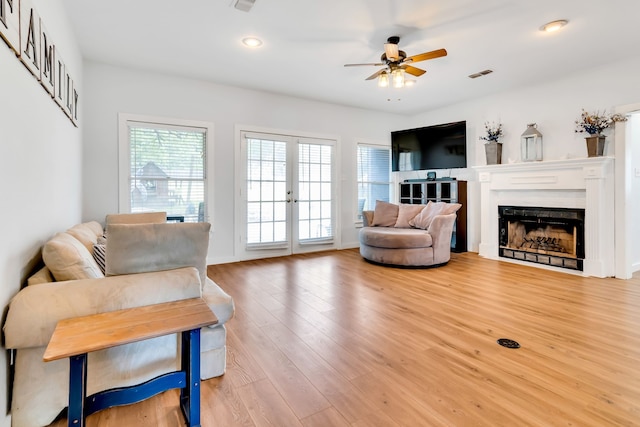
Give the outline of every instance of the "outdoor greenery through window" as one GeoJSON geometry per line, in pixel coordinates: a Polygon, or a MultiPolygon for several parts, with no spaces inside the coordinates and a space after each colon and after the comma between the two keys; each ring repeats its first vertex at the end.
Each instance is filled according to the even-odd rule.
{"type": "Polygon", "coordinates": [[[205,222],[205,203],[206,171],[205,167],[206,141],[206,129],[165,126],[148,123],[128,122],[130,157],[130,212],[165,211],[168,217],[183,217],[185,222],[205,222]]]}
{"type": "Polygon", "coordinates": [[[390,148],[383,146],[378,146],[358,144],[357,151],[357,167],[358,197],[357,218],[362,220],[362,212],[365,210],[374,210],[375,206],[376,200],[387,201],[389,203],[391,196],[390,148]]]}

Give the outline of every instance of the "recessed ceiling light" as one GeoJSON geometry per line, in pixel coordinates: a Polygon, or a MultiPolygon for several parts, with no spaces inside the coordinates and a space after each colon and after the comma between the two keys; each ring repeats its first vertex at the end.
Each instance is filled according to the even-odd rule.
{"type": "Polygon", "coordinates": [[[550,22],[544,25],[540,28],[541,31],[548,32],[554,32],[560,29],[566,25],[567,25],[569,21],[564,19],[562,20],[558,20],[550,22]]]}
{"type": "Polygon", "coordinates": [[[242,42],[245,46],[253,48],[260,47],[263,43],[260,39],[253,37],[247,37],[243,39],[242,38],[242,42]]]}

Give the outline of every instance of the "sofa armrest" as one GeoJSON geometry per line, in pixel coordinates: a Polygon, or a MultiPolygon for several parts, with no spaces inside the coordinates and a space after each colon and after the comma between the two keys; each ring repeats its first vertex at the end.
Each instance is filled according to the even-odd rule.
{"type": "Polygon", "coordinates": [[[432,236],[432,244],[434,256],[434,264],[442,264],[450,260],[451,241],[452,233],[456,218],[456,213],[452,214],[435,216],[430,225],[427,231],[432,236]]]}
{"type": "Polygon", "coordinates": [[[223,290],[213,281],[209,278],[207,278],[204,285],[202,293],[202,297],[209,307],[214,312],[219,322],[211,327],[224,324],[233,317],[235,310],[234,302],[231,296],[229,295],[223,290]]]}
{"type": "Polygon", "coordinates": [[[11,300],[4,328],[6,348],[14,349],[47,346],[58,321],[68,318],[95,314],[99,313],[191,298],[201,297],[201,286],[198,270],[192,266],[179,269],[155,272],[124,275],[95,279],[88,279],[49,283],[24,288],[11,300]]]}

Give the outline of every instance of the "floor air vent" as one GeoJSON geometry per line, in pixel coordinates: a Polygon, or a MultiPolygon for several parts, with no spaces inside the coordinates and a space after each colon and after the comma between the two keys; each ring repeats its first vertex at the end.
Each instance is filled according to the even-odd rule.
{"type": "Polygon", "coordinates": [[[520,344],[517,342],[513,340],[505,338],[502,338],[497,340],[498,344],[504,347],[511,348],[515,349],[520,348],[520,344]]]}

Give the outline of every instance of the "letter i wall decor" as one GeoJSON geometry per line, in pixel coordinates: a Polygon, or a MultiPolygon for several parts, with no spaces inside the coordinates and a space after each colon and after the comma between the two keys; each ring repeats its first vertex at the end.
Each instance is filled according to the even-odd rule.
{"type": "Polygon", "coordinates": [[[45,90],[61,108],[75,126],[78,127],[78,107],[79,95],[72,76],[62,58],[59,51],[37,11],[33,6],[32,0],[0,0],[0,36],[15,53],[18,58],[40,83],[45,90]]]}

